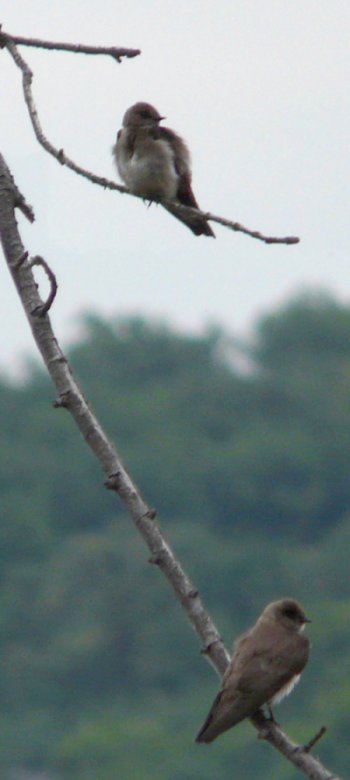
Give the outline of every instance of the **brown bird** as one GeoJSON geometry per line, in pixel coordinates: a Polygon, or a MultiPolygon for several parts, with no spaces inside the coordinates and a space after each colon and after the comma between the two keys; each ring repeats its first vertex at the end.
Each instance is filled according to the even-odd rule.
{"type": "Polygon", "coordinates": [[[218,736],[247,717],[253,716],[264,704],[270,706],[289,694],[299,679],[302,671],[307,662],[309,653],[309,639],[301,634],[308,619],[299,603],[290,597],[269,604],[264,610],[253,627],[235,641],[233,657],[223,678],[221,688],[215,699],[208,715],[196,738],[197,742],[210,743],[218,736]]]}
{"type": "MultiPolygon", "coordinates": [[[[119,175],[131,192],[143,196],[146,200],[161,199],[174,200],[183,205],[198,209],[198,204],[194,196],[191,185],[191,168],[190,153],[183,139],[172,130],[165,127],[160,127],[160,122],[164,119],[152,105],[140,101],[129,108],[124,115],[122,128],[119,130],[113,151],[119,175]]],[[[187,226],[196,235],[205,235],[215,237],[213,232],[207,221],[201,218],[195,219],[177,214],[169,205],[166,209],[187,226]]]]}

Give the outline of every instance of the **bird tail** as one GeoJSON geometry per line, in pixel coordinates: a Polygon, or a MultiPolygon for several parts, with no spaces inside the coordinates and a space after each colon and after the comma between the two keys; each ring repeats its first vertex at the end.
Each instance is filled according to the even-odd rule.
{"type": "Polygon", "coordinates": [[[210,743],[221,733],[221,729],[218,725],[218,721],[215,717],[216,712],[221,699],[221,691],[219,691],[205,720],[201,728],[196,737],[195,741],[198,743],[210,743]]]}
{"type": "Polygon", "coordinates": [[[164,205],[164,208],[184,224],[197,236],[204,235],[215,238],[215,234],[211,228],[208,222],[204,219],[195,218],[193,221],[187,216],[180,215],[175,206],[173,210],[172,206],[164,205]]]}
{"type": "Polygon", "coordinates": [[[207,744],[214,740],[216,735],[212,736],[208,735],[206,735],[206,730],[205,723],[204,725],[197,735],[195,739],[196,743],[207,743],[207,744]]]}
{"type": "Polygon", "coordinates": [[[216,739],[219,735],[223,733],[237,724],[250,714],[248,709],[242,706],[242,701],[239,696],[232,698],[228,701],[223,701],[224,690],[220,690],[215,699],[205,721],[198,734],[195,741],[199,743],[209,743],[216,739]]]}

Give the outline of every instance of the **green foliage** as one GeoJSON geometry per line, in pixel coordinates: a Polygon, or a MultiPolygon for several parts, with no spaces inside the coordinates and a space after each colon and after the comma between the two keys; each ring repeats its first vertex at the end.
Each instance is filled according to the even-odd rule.
{"type": "MultiPolygon", "coordinates": [[[[84,389],[151,505],[158,508],[166,535],[195,582],[227,642],[250,624],[268,601],[285,594],[300,598],[312,618],[312,657],[296,693],[280,708],[279,719],[296,739],[307,740],[325,721],[330,731],[317,750],[334,771],[346,773],[350,690],[346,673],[350,661],[348,552],[350,540],[350,391],[350,309],[325,296],[305,296],[260,322],[253,347],[246,348],[252,371],[243,375],[233,362],[230,336],[217,329],[200,337],[181,336],[167,327],[136,319],[107,323],[94,316],[86,317],[84,338],[71,351],[71,360],[84,389]]],[[[156,568],[147,565],[148,552],[115,496],[102,488],[103,475],[65,412],[51,409],[52,389],[41,372],[34,368],[22,387],[0,384],[0,520],[0,771],[5,780],[10,780],[12,767],[46,768],[59,780],[135,780],[213,779],[240,776],[295,778],[297,773],[266,745],[258,744],[249,722],[241,725],[206,749],[192,742],[218,685],[209,668],[200,659],[198,643],[180,607],[156,568]]]]}

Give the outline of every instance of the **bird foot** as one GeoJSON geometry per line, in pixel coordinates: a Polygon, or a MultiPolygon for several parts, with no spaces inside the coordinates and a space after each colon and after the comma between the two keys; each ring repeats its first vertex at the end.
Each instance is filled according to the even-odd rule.
{"type": "Polygon", "coordinates": [[[278,727],[279,727],[280,724],[276,721],[274,714],[270,705],[267,705],[268,713],[269,711],[269,717],[266,719],[269,721],[278,727]]]}
{"type": "Polygon", "coordinates": [[[269,707],[269,716],[264,712],[262,708],[261,708],[250,717],[254,725],[258,730],[258,739],[267,739],[271,731],[271,725],[278,725],[276,722],[272,712],[269,707]]]}

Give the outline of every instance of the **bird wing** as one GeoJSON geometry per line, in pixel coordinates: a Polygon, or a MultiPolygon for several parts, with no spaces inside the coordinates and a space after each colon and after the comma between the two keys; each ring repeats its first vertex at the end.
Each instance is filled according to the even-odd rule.
{"type": "Polygon", "coordinates": [[[291,634],[277,628],[255,632],[253,643],[248,634],[238,646],[233,659],[231,672],[228,676],[226,685],[233,674],[237,688],[241,693],[248,695],[254,693],[255,700],[259,700],[258,707],[268,701],[294,676],[300,674],[308,659],[309,651],[309,639],[298,633],[291,634]]]}
{"type": "Polygon", "coordinates": [[[188,175],[191,180],[191,160],[190,153],[186,144],[181,137],[169,128],[163,127],[158,127],[153,129],[158,139],[165,140],[171,147],[173,152],[175,169],[179,176],[188,175]]]}
{"type": "MultiPolygon", "coordinates": [[[[160,139],[166,140],[170,145],[173,153],[174,165],[175,170],[178,175],[178,180],[177,199],[182,205],[198,209],[199,205],[194,195],[191,184],[192,177],[191,172],[191,159],[189,150],[182,138],[175,133],[170,128],[162,127],[157,127],[155,131],[160,139]]],[[[186,224],[197,235],[205,234],[206,236],[216,237],[210,226],[204,219],[191,221],[188,216],[182,217],[175,211],[175,216],[186,224]]],[[[171,212],[171,206],[166,209],[171,212]]]]}
{"type": "Polygon", "coordinates": [[[171,147],[173,153],[175,170],[178,175],[178,189],[177,196],[179,201],[184,205],[198,209],[198,204],[193,193],[191,185],[191,163],[190,154],[186,144],[181,137],[180,137],[170,129],[165,127],[160,127],[155,129],[158,134],[160,139],[166,140],[171,147]]]}
{"type": "Polygon", "coordinates": [[[197,742],[210,742],[220,734],[256,712],[262,705],[270,700],[293,676],[300,674],[308,659],[309,640],[299,634],[285,636],[285,632],[270,631],[265,636],[263,631],[249,632],[241,637],[235,645],[235,652],[230,665],[223,678],[222,686],[197,737],[197,742]]]}

